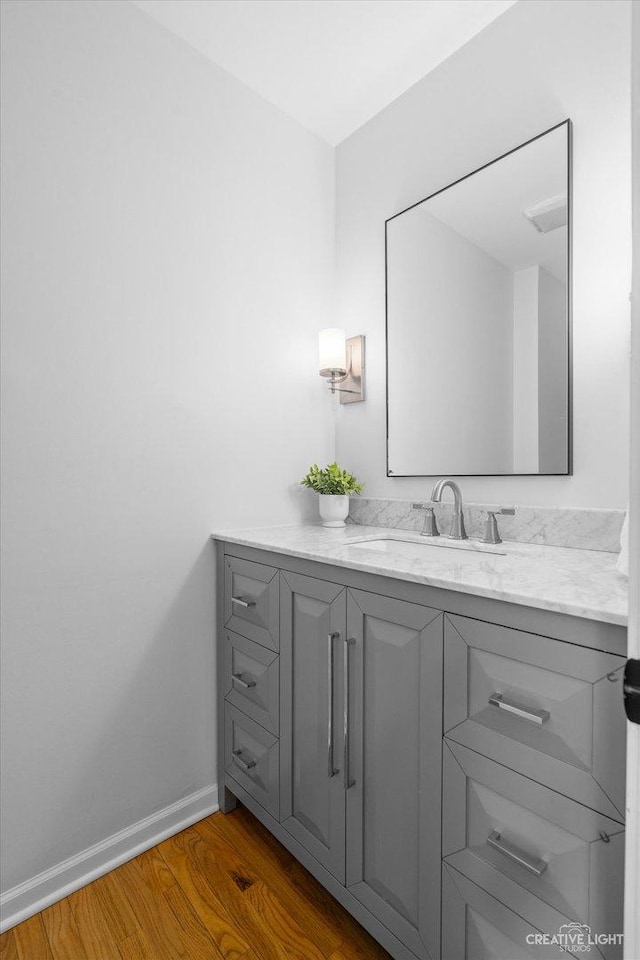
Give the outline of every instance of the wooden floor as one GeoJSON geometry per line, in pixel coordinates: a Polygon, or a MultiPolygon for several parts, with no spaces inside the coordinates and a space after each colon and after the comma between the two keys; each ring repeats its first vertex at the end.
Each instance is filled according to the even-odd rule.
{"type": "Polygon", "coordinates": [[[229,816],[217,813],[164,842],[0,936],[0,957],[4,960],[186,960],[317,960],[390,960],[388,955],[272,836],[241,806],[229,816]]]}

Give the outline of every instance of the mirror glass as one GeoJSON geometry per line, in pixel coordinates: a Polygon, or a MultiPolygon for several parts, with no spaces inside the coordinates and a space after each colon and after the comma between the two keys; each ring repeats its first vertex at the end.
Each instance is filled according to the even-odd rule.
{"type": "Polygon", "coordinates": [[[570,264],[570,126],[568,120],[386,221],[388,476],[570,474],[570,348],[569,344],[570,264]]]}

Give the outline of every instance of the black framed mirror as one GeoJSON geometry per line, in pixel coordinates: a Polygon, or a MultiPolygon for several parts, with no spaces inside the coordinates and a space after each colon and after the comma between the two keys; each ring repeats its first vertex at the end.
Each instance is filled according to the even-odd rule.
{"type": "Polygon", "coordinates": [[[567,475],[572,472],[571,453],[571,124],[568,119],[388,219],[385,224],[387,386],[387,474],[391,476],[434,476],[567,475]]]}

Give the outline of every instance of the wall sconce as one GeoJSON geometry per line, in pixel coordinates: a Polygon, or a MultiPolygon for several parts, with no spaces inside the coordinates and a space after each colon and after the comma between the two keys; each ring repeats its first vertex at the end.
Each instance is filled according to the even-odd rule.
{"type": "Polygon", "coordinates": [[[327,379],[331,394],[340,393],[340,404],[364,401],[364,336],[362,335],[345,339],[344,331],[337,328],[327,328],[319,332],[319,375],[327,379]]]}

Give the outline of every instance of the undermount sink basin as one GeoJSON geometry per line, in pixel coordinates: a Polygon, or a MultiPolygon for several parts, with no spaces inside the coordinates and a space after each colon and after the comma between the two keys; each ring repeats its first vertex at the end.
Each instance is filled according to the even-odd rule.
{"type": "Polygon", "coordinates": [[[478,544],[471,544],[467,541],[456,542],[452,541],[443,542],[440,538],[435,542],[428,540],[405,539],[398,537],[380,537],[371,539],[353,540],[348,544],[348,548],[356,550],[362,549],[371,550],[381,553],[403,557],[412,558],[436,559],[438,553],[442,560],[447,554],[452,560],[451,551],[456,551],[456,562],[476,561],[483,555],[489,557],[497,556],[502,557],[506,556],[505,552],[478,544]]]}

